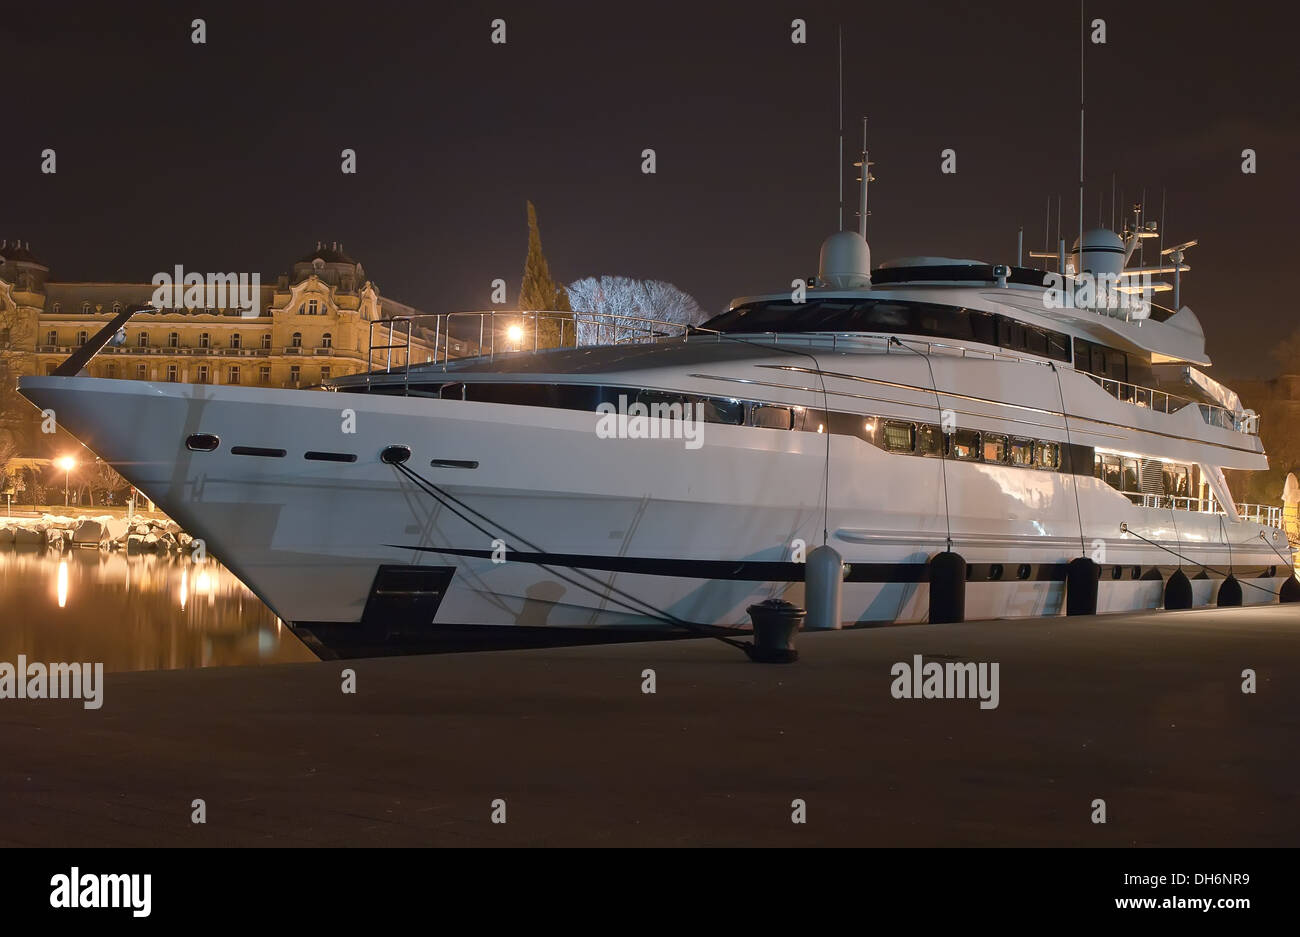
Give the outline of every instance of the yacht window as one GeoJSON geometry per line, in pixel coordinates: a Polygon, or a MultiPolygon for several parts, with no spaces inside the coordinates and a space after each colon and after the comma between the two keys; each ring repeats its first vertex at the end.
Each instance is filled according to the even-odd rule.
{"type": "Polygon", "coordinates": [[[1023,350],[1025,346],[1025,329],[1024,325],[1012,319],[1001,317],[998,322],[998,345],[1011,350],[1023,350]]]}
{"type": "Polygon", "coordinates": [[[1038,441],[1036,445],[1036,461],[1039,467],[1045,469],[1059,469],[1059,444],[1050,442],[1038,441]]]}
{"type": "Polygon", "coordinates": [[[1121,467],[1119,458],[1115,456],[1100,456],[1099,460],[1102,467],[1101,477],[1107,485],[1118,490],[1121,489],[1121,467]]]}
{"type": "Polygon", "coordinates": [[[938,456],[942,454],[943,446],[943,438],[938,427],[931,424],[922,424],[918,432],[918,451],[921,455],[938,456]]]}
{"type": "Polygon", "coordinates": [[[1028,351],[1034,354],[1045,356],[1048,352],[1047,334],[1043,331],[1032,327],[1026,329],[1026,347],[1028,351]]]}
{"type": "Polygon", "coordinates": [[[704,402],[704,417],[706,422],[736,425],[740,425],[743,421],[744,408],[741,402],[733,400],[723,400],[715,398],[706,398],[704,402]]]}
{"type": "Polygon", "coordinates": [[[683,396],[665,392],[645,390],[640,390],[637,395],[637,402],[647,407],[647,415],[651,418],[672,419],[683,420],[686,403],[683,396]]]}
{"type": "Polygon", "coordinates": [[[950,437],[950,453],[953,458],[960,460],[978,460],[980,456],[980,432],[972,430],[955,430],[950,437]]]}
{"type": "Polygon", "coordinates": [[[1033,466],[1033,440],[1021,438],[1012,438],[1010,442],[1010,464],[1021,466],[1033,466]]]}
{"type": "Polygon", "coordinates": [[[1122,461],[1122,469],[1123,485],[1121,490],[1133,492],[1140,492],[1138,465],[1137,459],[1125,458],[1122,461]]]}
{"type": "Polygon", "coordinates": [[[881,441],[886,451],[908,453],[914,452],[915,444],[916,430],[914,425],[906,422],[888,421],[884,423],[881,435],[881,441]]]}
{"type": "Polygon", "coordinates": [[[1164,468],[1163,475],[1165,494],[1177,497],[1187,497],[1189,492],[1188,470],[1185,466],[1171,465],[1164,468]]]}
{"type": "Polygon", "coordinates": [[[793,427],[792,412],[790,408],[760,404],[756,404],[751,407],[750,422],[752,426],[788,430],[793,427]]]}
{"type": "Polygon", "coordinates": [[[1005,435],[985,433],[982,438],[983,458],[984,462],[1002,463],[1006,461],[1008,440],[1005,435]]]}

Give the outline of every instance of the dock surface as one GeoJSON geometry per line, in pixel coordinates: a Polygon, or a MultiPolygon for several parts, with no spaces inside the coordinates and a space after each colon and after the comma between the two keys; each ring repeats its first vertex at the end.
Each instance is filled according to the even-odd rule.
{"type": "Polygon", "coordinates": [[[890,627],[798,635],[799,663],[761,666],[715,640],[697,640],[106,675],[103,709],[89,712],[78,701],[0,700],[0,843],[10,846],[201,845],[229,846],[816,845],[1294,846],[1300,839],[1295,783],[1300,770],[1300,606],[1272,607],[890,627]],[[999,663],[999,706],[982,710],[977,700],[894,699],[891,666],[922,659],[999,663]],[[343,670],[355,670],[356,694],[341,693],[343,670]],[[190,822],[196,797],[206,804],[206,824],[190,822]],[[1092,823],[1095,799],[1105,800],[1107,823],[1092,823]],[[791,822],[795,799],[806,803],[806,824],[791,822]],[[1256,693],[1242,693],[1243,671],[1256,672],[1256,693]],[[656,693],[642,692],[646,669],[654,670],[656,693]],[[491,822],[497,799],[505,801],[505,823],[491,822]]]}

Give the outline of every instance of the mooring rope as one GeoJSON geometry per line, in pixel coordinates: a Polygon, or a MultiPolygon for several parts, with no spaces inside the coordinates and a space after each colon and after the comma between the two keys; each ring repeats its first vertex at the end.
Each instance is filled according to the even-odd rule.
{"type": "MultiPolygon", "coordinates": [[[[538,566],[560,579],[599,598],[609,601],[632,613],[649,617],[669,625],[706,637],[711,637],[744,651],[751,646],[717,633],[717,626],[709,626],[687,621],[660,609],[650,603],[601,580],[585,570],[575,567],[563,567],[596,583],[599,590],[560,572],[551,564],[537,563],[538,566]],[[623,597],[627,602],[608,596],[609,591],[623,597]],[[640,609],[628,602],[645,606],[640,609]]],[[[440,504],[491,540],[500,539],[497,535],[467,516],[458,507],[476,516],[537,553],[545,554],[545,550],[442,489],[403,463],[390,463],[398,470],[440,504]]]]}
{"type": "MultiPolygon", "coordinates": [[[[1176,556],[1191,565],[1198,566],[1202,569],[1226,577],[1235,575],[1230,571],[1226,572],[1193,559],[1182,554],[1144,536],[1131,529],[1127,523],[1122,523],[1120,529],[1120,533],[1127,533],[1149,544],[1176,556]]],[[[1242,584],[1249,585],[1259,590],[1275,596],[1280,596],[1280,592],[1269,589],[1247,580],[1236,580],[1242,584]]]]}
{"type": "Polygon", "coordinates": [[[941,467],[941,476],[944,501],[946,532],[946,546],[949,553],[953,552],[953,541],[951,529],[950,509],[946,471],[946,447],[944,441],[945,433],[943,427],[943,411],[941,399],[929,354],[923,353],[904,344],[895,336],[890,336],[890,343],[918,355],[925,361],[929,374],[930,380],[936,403],[936,411],[939,418],[940,432],[940,441],[939,452],[941,467]]]}

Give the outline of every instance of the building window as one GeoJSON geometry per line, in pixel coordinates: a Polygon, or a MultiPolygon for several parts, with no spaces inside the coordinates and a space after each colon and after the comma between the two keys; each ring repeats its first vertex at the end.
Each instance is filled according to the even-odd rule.
{"type": "Polygon", "coordinates": [[[83,302],[81,309],[83,315],[86,315],[90,314],[91,308],[89,302],[83,302]]]}
{"type": "Polygon", "coordinates": [[[265,333],[261,339],[261,347],[263,350],[267,350],[271,349],[272,337],[270,333],[265,333]]]}
{"type": "Polygon", "coordinates": [[[166,372],[167,382],[178,382],[178,367],[174,364],[168,364],[166,372]]]}
{"type": "Polygon", "coordinates": [[[111,379],[115,379],[117,376],[117,367],[116,363],[109,363],[106,368],[106,376],[111,379]]]}
{"type": "Polygon", "coordinates": [[[142,331],[137,335],[137,347],[146,348],[149,346],[149,338],[147,333],[142,331]]]}
{"type": "Polygon", "coordinates": [[[58,338],[57,331],[51,329],[47,334],[47,340],[46,344],[49,346],[57,346],[58,342],[58,338]]]}
{"type": "Polygon", "coordinates": [[[138,364],[136,367],[136,373],[137,379],[144,380],[147,376],[147,367],[143,364],[138,364]]]}
{"type": "Polygon", "coordinates": [[[300,383],[300,366],[296,365],[290,366],[290,383],[296,386],[300,383]]]}
{"type": "Polygon", "coordinates": [[[56,365],[53,363],[47,363],[45,367],[45,372],[46,376],[53,376],[56,365]]]}
{"type": "Polygon", "coordinates": [[[227,383],[235,385],[240,383],[240,366],[230,366],[228,369],[228,376],[227,383]]]}
{"type": "Polygon", "coordinates": [[[314,316],[319,314],[318,301],[315,299],[311,299],[306,303],[307,309],[306,315],[314,316]]]}
{"type": "Polygon", "coordinates": [[[331,366],[321,366],[321,380],[324,381],[329,380],[331,376],[331,366]]]}
{"type": "Polygon", "coordinates": [[[204,332],[199,335],[199,348],[210,348],[210,333],[204,332]]]}
{"type": "Polygon", "coordinates": [[[177,332],[170,332],[168,338],[168,346],[172,348],[179,347],[179,336],[177,332]]]}
{"type": "Polygon", "coordinates": [[[293,348],[298,348],[302,347],[302,336],[300,332],[294,332],[291,341],[293,348]]]}
{"type": "Polygon", "coordinates": [[[120,302],[113,302],[112,313],[116,314],[120,313],[122,309],[122,306],[120,302]]]}
{"type": "Polygon", "coordinates": [[[197,383],[204,384],[209,383],[209,370],[207,365],[200,365],[197,369],[197,383]]]}
{"type": "Polygon", "coordinates": [[[271,368],[268,366],[261,366],[259,369],[259,383],[264,385],[270,383],[271,373],[271,368]]]}
{"type": "Polygon", "coordinates": [[[7,348],[11,343],[11,330],[9,327],[0,328],[0,347],[7,348]]]}
{"type": "Polygon", "coordinates": [[[53,314],[61,314],[61,303],[57,302],[53,304],[52,310],[53,314]]]}
{"type": "Polygon", "coordinates": [[[77,345],[82,346],[86,344],[88,340],[88,331],[84,330],[80,330],[77,334],[77,345]]]}
{"type": "Polygon", "coordinates": [[[322,337],[322,348],[332,348],[332,333],[326,332],[322,337]]]}
{"type": "Polygon", "coordinates": [[[233,333],[230,338],[230,347],[233,349],[240,349],[242,346],[242,339],[240,333],[233,333]]]}

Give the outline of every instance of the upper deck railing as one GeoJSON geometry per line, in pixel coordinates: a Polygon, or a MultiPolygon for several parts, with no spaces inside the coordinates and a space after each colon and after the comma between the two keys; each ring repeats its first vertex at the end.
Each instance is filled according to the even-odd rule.
{"type": "Polygon", "coordinates": [[[1087,372],[1080,372],[1085,374],[1116,399],[1141,407],[1169,414],[1177,412],[1191,404],[1195,404],[1200,410],[1202,417],[1207,424],[1248,435],[1259,435],[1259,415],[1251,413],[1239,414],[1220,406],[1209,404],[1155,389],[1103,377],[1087,372]]]}
{"type": "Polygon", "coordinates": [[[673,340],[687,341],[692,334],[720,335],[688,324],[641,316],[586,313],[496,310],[483,312],[460,312],[393,317],[369,322],[368,359],[371,368],[389,371],[411,364],[448,362],[453,344],[472,353],[468,355],[494,358],[494,354],[580,346],[643,343],[673,340]],[[413,349],[427,358],[426,363],[412,359],[413,349]],[[377,345],[376,328],[385,342],[377,345]]]}

